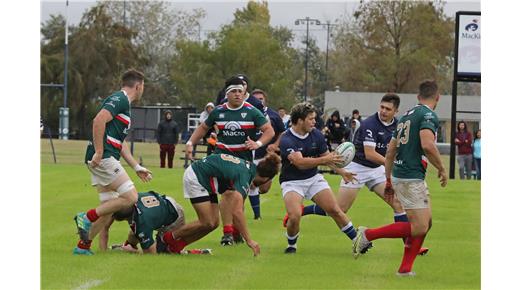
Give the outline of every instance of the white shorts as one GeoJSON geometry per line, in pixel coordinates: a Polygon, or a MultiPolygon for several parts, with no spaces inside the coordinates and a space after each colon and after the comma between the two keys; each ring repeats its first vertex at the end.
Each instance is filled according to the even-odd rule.
{"type": "Polygon", "coordinates": [[[198,198],[201,197],[208,196],[210,195],[208,191],[200,184],[195,173],[190,165],[185,171],[184,174],[183,179],[184,197],[188,199],[198,198]]]}
{"type": "Polygon", "coordinates": [[[178,214],[178,216],[177,220],[173,223],[169,225],[164,226],[159,229],[158,230],[159,234],[162,235],[167,232],[178,228],[185,224],[185,217],[183,207],[178,203],[171,197],[169,196],[164,197],[171,203],[176,210],[178,214]]]}
{"type": "Polygon", "coordinates": [[[366,185],[368,189],[372,191],[375,186],[381,183],[386,183],[385,170],[383,165],[375,168],[371,168],[354,162],[352,162],[343,169],[356,174],[355,179],[356,177],[357,181],[345,183],[346,182],[342,179],[340,183],[340,187],[359,189],[366,185]]]}
{"type": "Polygon", "coordinates": [[[404,209],[422,209],[429,208],[429,193],[426,182],[422,180],[412,180],[408,181],[398,180],[394,180],[393,185],[395,192],[404,209]]]}
{"type": "Polygon", "coordinates": [[[99,185],[104,186],[110,185],[112,183],[122,174],[126,172],[125,171],[120,162],[113,157],[109,157],[101,160],[100,164],[94,168],[91,167],[90,164],[87,164],[87,167],[91,173],[91,182],[93,186],[99,185]]]}
{"type": "Polygon", "coordinates": [[[317,174],[310,178],[301,180],[297,180],[282,182],[281,184],[282,194],[284,198],[287,193],[293,191],[297,193],[306,199],[310,200],[319,192],[325,189],[331,189],[328,183],[321,174],[317,174]]]}

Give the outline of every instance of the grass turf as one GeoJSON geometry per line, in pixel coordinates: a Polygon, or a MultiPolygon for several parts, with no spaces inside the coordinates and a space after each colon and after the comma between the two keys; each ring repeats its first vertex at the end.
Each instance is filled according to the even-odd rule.
{"type": "MultiPolygon", "coordinates": [[[[278,181],[274,182],[270,193],[261,196],[262,220],[255,220],[248,200],[245,205],[249,229],[254,239],[261,244],[262,254],[255,259],[247,245],[220,247],[221,228],[187,248],[212,248],[214,254],[210,256],[156,256],[134,255],[116,252],[99,252],[96,239],[93,249],[96,254],[90,257],[72,256],[72,250],[77,241],[73,219],[74,213],[94,207],[98,204],[97,192],[90,185],[90,175],[82,162],[86,141],[54,141],[58,164],[53,163],[49,140],[41,140],[41,289],[169,289],[173,288],[222,289],[226,288],[305,289],[480,289],[480,181],[450,180],[447,188],[441,190],[432,170],[428,176],[433,208],[433,227],[424,244],[431,249],[427,256],[417,258],[414,269],[418,276],[406,278],[394,276],[402,257],[403,248],[401,239],[377,240],[368,254],[354,260],[351,255],[351,242],[336,226],[330,217],[305,216],[302,221],[297,255],[283,255],[287,242],[284,235],[285,231],[281,224],[284,212],[278,181]]],[[[143,184],[131,173],[139,191],[154,190],[174,197],[185,209],[187,221],[195,219],[196,215],[189,202],[182,197],[182,162],[179,158],[183,145],[178,146],[174,169],[158,169],[158,144],[140,143],[135,145],[134,155],[143,159],[144,165],[153,171],[154,178],[151,183],[143,184]]],[[[355,226],[362,225],[374,227],[392,222],[392,211],[378,198],[365,188],[359,194],[355,204],[348,214],[355,226]]],[[[128,228],[124,222],[112,225],[110,243],[119,243],[125,240],[128,228]]],[[[334,191],[338,190],[339,176],[325,175],[334,191]]]]}

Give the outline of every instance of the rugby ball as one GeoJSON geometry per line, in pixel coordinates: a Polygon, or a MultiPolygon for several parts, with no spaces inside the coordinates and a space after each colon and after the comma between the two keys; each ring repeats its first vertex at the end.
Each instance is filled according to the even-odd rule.
{"type": "Polygon", "coordinates": [[[339,168],[340,167],[344,167],[348,165],[353,159],[355,154],[355,146],[350,142],[343,142],[334,150],[337,154],[343,157],[343,161],[341,164],[337,164],[339,168]]]}

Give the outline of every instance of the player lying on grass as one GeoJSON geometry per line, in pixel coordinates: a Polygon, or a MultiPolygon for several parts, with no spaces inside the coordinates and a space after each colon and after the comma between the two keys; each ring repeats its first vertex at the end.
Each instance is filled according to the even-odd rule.
{"type": "Polygon", "coordinates": [[[214,154],[193,163],[186,169],[183,179],[184,196],[189,199],[198,216],[198,220],[191,222],[172,232],[166,232],[162,237],[162,241],[166,244],[169,252],[178,253],[187,245],[201,239],[219,226],[219,207],[217,194],[221,194],[220,210],[231,213],[235,225],[247,244],[252,250],[255,256],[260,253],[260,245],[252,239],[247,228],[246,219],[244,213],[244,201],[248,194],[251,185],[259,186],[269,181],[278,173],[281,161],[279,156],[274,153],[268,153],[265,158],[257,166],[253,163],[237,157],[225,154],[214,154]]]}
{"type": "MultiPolygon", "coordinates": [[[[182,206],[176,202],[173,198],[151,191],[143,193],[138,193],[138,200],[135,205],[119,211],[113,214],[114,219],[118,221],[127,220],[130,227],[130,230],[127,241],[122,245],[118,246],[113,246],[113,248],[120,248],[125,251],[138,253],[138,244],[140,244],[143,253],[150,254],[165,252],[164,245],[161,245],[159,239],[153,240],[153,232],[157,230],[157,236],[161,236],[165,233],[181,227],[185,222],[184,212],[182,206]]],[[[195,253],[199,254],[212,253],[209,249],[197,249],[186,251],[186,253],[195,253]]]]}

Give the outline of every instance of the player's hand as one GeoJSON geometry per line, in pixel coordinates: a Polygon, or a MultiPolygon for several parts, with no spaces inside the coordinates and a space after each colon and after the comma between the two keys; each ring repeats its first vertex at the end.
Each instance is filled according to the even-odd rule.
{"type": "Polygon", "coordinates": [[[255,150],[259,148],[260,147],[258,143],[256,142],[258,141],[254,141],[248,136],[246,141],[245,144],[247,149],[253,151],[251,150],[255,150]]]}
{"type": "Polygon", "coordinates": [[[259,255],[260,253],[260,247],[259,245],[256,241],[252,240],[248,240],[250,241],[246,241],[248,246],[251,248],[255,257],[259,255]]]}
{"type": "Polygon", "coordinates": [[[392,184],[390,179],[387,179],[384,190],[384,198],[386,202],[392,203],[395,195],[395,192],[392,184]]]}
{"type": "Polygon", "coordinates": [[[441,185],[441,187],[445,187],[447,185],[448,179],[447,174],[445,169],[443,169],[438,171],[438,177],[440,181],[441,185]]]}
{"type": "Polygon", "coordinates": [[[96,167],[100,164],[102,157],[102,153],[97,153],[96,151],[93,156],[91,161],[89,163],[92,169],[96,167]]]}
{"type": "Polygon", "coordinates": [[[325,156],[325,165],[331,165],[337,167],[341,167],[340,164],[342,164],[344,160],[343,161],[343,157],[334,152],[330,152],[329,154],[325,156]]]}
{"type": "Polygon", "coordinates": [[[147,169],[144,167],[138,164],[134,167],[134,169],[139,177],[143,182],[148,182],[152,180],[152,172],[147,169]]]}
{"type": "Polygon", "coordinates": [[[357,182],[357,179],[354,177],[358,174],[350,172],[343,170],[342,175],[343,178],[346,183],[353,182],[351,183],[357,182]]]}
{"type": "Polygon", "coordinates": [[[279,147],[274,144],[269,144],[271,145],[268,145],[266,150],[268,151],[266,152],[270,152],[277,153],[275,152],[279,151],[279,147]]]}

